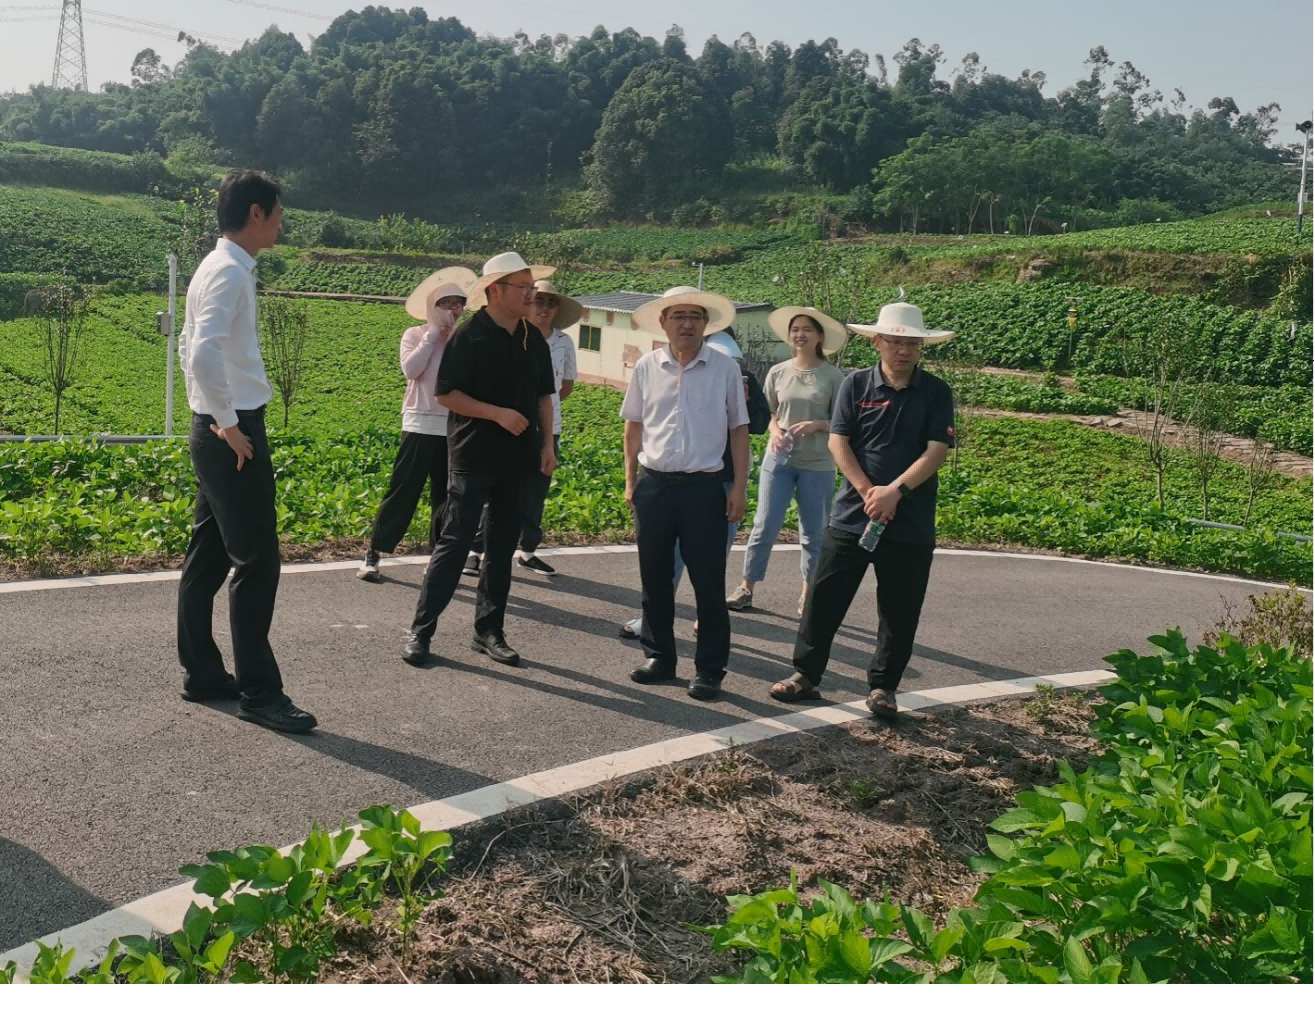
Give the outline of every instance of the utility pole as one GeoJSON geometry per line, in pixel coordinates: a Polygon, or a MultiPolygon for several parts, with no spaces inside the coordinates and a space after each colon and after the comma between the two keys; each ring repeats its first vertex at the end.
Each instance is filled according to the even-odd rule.
{"type": "Polygon", "coordinates": [[[1297,207],[1297,231],[1299,235],[1302,233],[1303,219],[1306,190],[1306,168],[1313,124],[1311,120],[1307,120],[1296,125],[1296,129],[1302,134],[1302,141],[1303,147],[1300,168],[1300,180],[1297,207]]]}
{"type": "Polygon", "coordinates": [[[55,89],[66,88],[84,92],[88,90],[88,84],[81,0],[63,0],[51,85],[55,89]]]}

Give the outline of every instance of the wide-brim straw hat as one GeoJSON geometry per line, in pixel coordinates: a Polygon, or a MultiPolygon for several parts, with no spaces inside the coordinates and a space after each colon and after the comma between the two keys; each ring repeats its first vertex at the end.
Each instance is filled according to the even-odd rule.
{"type": "Polygon", "coordinates": [[[468,306],[471,310],[482,308],[487,302],[486,290],[489,286],[510,275],[527,270],[531,272],[533,279],[537,281],[550,277],[555,271],[555,267],[542,265],[529,265],[517,252],[507,252],[494,256],[485,263],[481,275],[468,289],[468,306]]]}
{"type": "Polygon", "coordinates": [[[474,272],[462,266],[449,266],[434,272],[417,286],[405,302],[405,310],[412,318],[426,322],[430,308],[440,297],[455,296],[468,300],[468,289],[477,280],[474,272]]]}
{"type": "Polygon", "coordinates": [[[728,333],[723,330],[705,337],[706,346],[722,352],[732,359],[739,360],[743,359],[743,352],[735,339],[728,333]]]}
{"type": "Polygon", "coordinates": [[[668,290],[661,296],[637,308],[632,314],[632,323],[639,329],[658,334],[664,334],[660,321],[662,313],[671,308],[682,305],[695,305],[703,308],[708,314],[704,336],[724,330],[734,322],[736,311],[733,302],[721,295],[689,286],[678,286],[668,290]]]}
{"type": "Polygon", "coordinates": [[[920,337],[928,344],[946,341],[955,336],[955,331],[928,330],[924,323],[921,309],[913,304],[901,302],[884,305],[880,310],[877,322],[873,324],[848,324],[848,328],[855,333],[870,337],[881,335],[901,337],[920,337]]]}
{"type": "Polygon", "coordinates": [[[789,329],[794,319],[801,315],[809,317],[821,325],[823,333],[822,349],[825,356],[830,357],[843,350],[848,341],[848,332],[840,322],[813,307],[795,306],[788,306],[774,310],[768,317],[769,328],[786,344],[790,344],[789,329]]]}
{"type": "Polygon", "coordinates": [[[559,303],[556,315],[553,321],[553,329],[563,330],[579,322],[583,314],[583,306],[576,300],[559,292],[550,280],[538,280],[536,284],[535,295],[551,295],[557,298],[559,303]]]}

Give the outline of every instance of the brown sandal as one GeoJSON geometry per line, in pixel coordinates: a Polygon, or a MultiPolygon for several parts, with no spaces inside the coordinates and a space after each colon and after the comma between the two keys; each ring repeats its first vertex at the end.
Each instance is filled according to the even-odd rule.
{"type": "Polygon", "coordinates": [[[867,699],[867,707],[873,715],[885,719],[895,719],[898,715],[898,707],[895,692],[884,689],[873,689],[867,699]]]}
{"type": "Polygon", "coordinates": [[[820,700],[821,696],[817,685],[813,684],[800,673],[796,673],[789,678],[772,686],[769,691],[770,697],[784,703],[793,703],[801,701],[820,700]]]}

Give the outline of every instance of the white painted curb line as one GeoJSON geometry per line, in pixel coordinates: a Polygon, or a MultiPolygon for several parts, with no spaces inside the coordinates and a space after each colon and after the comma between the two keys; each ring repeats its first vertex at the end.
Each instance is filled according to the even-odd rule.
{"type": "MultiPolygon", "coordinates": [[[[762,717],[699,734],[687,735],[558,767],[410,808],[425,830],[446,830],[493,817],[507,810],[575,792],[633,774],[741,746],[868,717],[864,700],[827,705],[779,716],[762,717]]],[[[178,930],[191,903],[209,907],[211,898],[193,893],[191,883],[184,883],[148,896],[42,938],[40,942],[77,950],[73,970],[97,963],[112,939],[126,935],[167,934],[178,930]]],[[[1115,676],[1106,670],[1092,670],[900,693],[901,709],[911,711],[984,699],[1034,693],[1039,683],[1061,688],[1097,685],[1115,676]]],[[[12,960],[18,964],[18,979],[22,982],[39,952],[35,941],[0,955],[0,963],[12,960]]],[[[346,866],[365,853],[366,847],[358,838],[349,847],[341,863],[346,866]]],[[[286,854],[293,844],[281,849],[286,854]]]]}
{"type": "MultiPolygon", "coordinates": [[[[1232,576],[1041,554],[998,551],[936,548],[935,556],[968,556],[1037,561],[1137,571],[1170,576],[1227,582],[1278,590],[1287,589],[1286,585],[1232,576]]],[[[88,588],[180,580],[181,570],[111,574],[0,583],[0,596],[28,592],[88,588]]],[[[638,551],[635,545],[597,545],[595,546],[548,548],[537,550],[538,556],[573,556],[607,554],[633,554],[638,551]]],[[[282,575],[303,574],[349,570],[361,566],[358,560],[312,563],[285,563],[280,570],[282,575]]],[[[426,554],[382,558],[381,567],[425,565],[430,560],[426,554]]],[[[773,545],[773,552],[798,552],[801,547],[793,542],[773,545]]],[[[731,551],[743,552],[746,546],[737,543],[731,551]]],[[[1298,588],[1309,595],[1312,589],[1298,588]]]]}

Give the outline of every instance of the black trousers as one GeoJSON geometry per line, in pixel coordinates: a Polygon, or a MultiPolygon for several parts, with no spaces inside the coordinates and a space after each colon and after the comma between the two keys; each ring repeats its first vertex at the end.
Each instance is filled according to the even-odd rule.
{"type": "Polygon", "coordinates": [[[795,670],[816,684],[820,683],[828,662],[834,637],[845,617],[869,565],[873,567],[877,581],[877,603],[879,618],[876,647],[868,669],[869,688],[896,691],[911,657],[916,632],[930,576],[934,546],[903,543],[881,539],[871,553],[858,546],[859,535],[827,528],[796,641],[793,658],[795,670]]]}
{"type": "Polygon", "coordinates": [[[380,552],[392,553],[410,526],[426,484],[429,483],[431,506],[429,543],[431,551],[437,545],[442,523],[448,483],[446,437],[403,431],[387,492],[379,508],[372,533],[370,548],[380,552]]]}
{"type": "Polygon", "coordinates": [[[439,617],[448,605],[459,582],[462,569],[487,504],[489,517],[488,534],[488,555],[483,559],[478,583],[475,631],[479,635],[503,633],[506,604],[511,582],[511,557],[522,523],[523,491],[529,480],[529,472],[498,473],[451,471],[445,512],[439,540],[434,549],[423,580],[412,628],[425,642],[433,638],[439,617]]]}
{"type": "Polygon", "coordinates": [[[730,623],[725,590],[727,517],[725,488],[720,473],[670,474],[645,471],[635,486],[634,501],[642,595],[641,643],[646,655],[674,666],[677,658],[674,631],[674,568],[677,543],[695,593],[698,628],[695,662],[697,672],[720,679],[726,672],[730,648],[730,623]]]}
{"type": "Polygon", "coordinates": [[[182,568],[177,607],[177,640],[185,687],[200,688],[227,681],[223,658],[212,636],[213,601],[232,567],[234,573],[228,589],[235,676],[245,707],[273,704],[282,697],[282,678],[268,639],[281,572],[274,477],[262,410],[239,413],[239,427],[251,440],[254,457],[238,471],[236,455],[226,442],[211,431],[212,416],[193,414],[188,446],[198,483],[192,536],[182,568]]]}
{"type": "MultiPolygon", "coordinates": [[[[535,470],[528,480],[523,492],[524,505],[522,525],[519,538],[519,549],[527,556],[532,555],[539,547],[543,539],[542,518],[552,478],[535,470]]],[[[483,556],[485,545],[485,537],[488,525],[487,509],[481,519],[479,528],[470,551],[483,556]]],[[[560,435],[554,435],[554,453],[560,454],[560,435]]]]}

